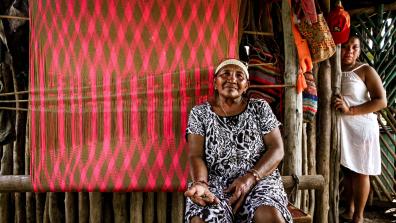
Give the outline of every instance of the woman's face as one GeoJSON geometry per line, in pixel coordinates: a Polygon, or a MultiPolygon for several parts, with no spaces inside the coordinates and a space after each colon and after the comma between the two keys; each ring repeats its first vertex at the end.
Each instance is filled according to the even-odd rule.
{"type": "Polygon", "coordinates": [[[353,65],[356,61],[360,54],[360,41],[358,38],[352,37],[346,43],[342,44],[341,53],[341,61],[343,65],[353,65]]]}
{"type": "Polygon", "coordinates": [[[215,89],[218,91],[219,95],[225,98],[234,99],[241,97],[244,92],[248,89],[249,83],[246,75],[240,67],[236,65],[227,65],[220,70],[215,77],[214,80],[215,89]]]}

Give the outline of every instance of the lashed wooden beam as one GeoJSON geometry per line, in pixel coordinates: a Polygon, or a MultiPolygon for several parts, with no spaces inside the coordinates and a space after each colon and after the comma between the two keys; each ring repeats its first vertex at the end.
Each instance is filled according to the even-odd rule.
{"type": "MultiPolygon", "coordinates": [[[[5,176],[0,176],[0,192],[29,192],[33,191],[33,188],[30,176],[26,175],[9,175],[5,176]]],[[[324,180],[323,176],[319,175],[304,175],[302,176],[298,176],[299,182],[298,188],[303,190],[304,189],[321,189],[324,184],[324,180]]],[[[288,189],[293,187],[295,183],[292,176],[282,176],[283,183],[285,188],[288,189]]]]}
{"type": "MultiPolygon", "coordinates": [[[[348,11],[351,16],[358,14],[364,14],[362,13],[370,14],[375,13],[377,9],[377,7],[376,7],[372,6],[374,7],[369,7],[357,9],[349,10],[348,11]]],[[[391,11],[396,10],[396,2],[392,3],[386,4],[384,4],[384,11],[391,11]]]]}

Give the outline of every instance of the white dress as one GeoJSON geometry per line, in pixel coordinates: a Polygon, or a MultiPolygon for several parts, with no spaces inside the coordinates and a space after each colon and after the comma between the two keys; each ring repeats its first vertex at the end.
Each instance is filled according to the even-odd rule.
{"type": "MultiPolygon", "coordinates": [[[[381,172],[381,158],[379,138],[379,128],[377,120],[377,115],[373,113],[361,115],[341,115],[340,121],[341,143],[341,165],[357,173],[368,175],[379,175],[381,172]]],[[[358,69],[367,64],[363,64],[350,71],[346,72],[342,72],[341,92],[347,105],[349,106],[356,106],[364,103],[370,100],[369,93],[365,84],[359,76],[354,72],[358,69]]]]}

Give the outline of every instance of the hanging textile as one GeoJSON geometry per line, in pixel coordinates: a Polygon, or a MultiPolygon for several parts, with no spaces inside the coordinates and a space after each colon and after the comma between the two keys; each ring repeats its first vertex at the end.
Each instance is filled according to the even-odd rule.
{"type": "Polygon", "coordinates": [[[30,100],[30,126],[31,172],[34,189],[39,191],[173,191],[185,189],[188,177],[187,150],[184,136],[188,113],[192,106],[204,100],[213,93],[213,66],[224,58],[237,56],[238,39],[238,15],[239,1],[228,0],[218,1],[194,0],[146,0],[96,1],[36,0],[30,6],[31,23],[30,100]]]}

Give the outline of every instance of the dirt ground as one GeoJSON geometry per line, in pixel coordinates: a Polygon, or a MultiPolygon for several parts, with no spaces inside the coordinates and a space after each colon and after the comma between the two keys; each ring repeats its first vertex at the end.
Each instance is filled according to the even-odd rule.
{"type": "Polygon", "coordinates": [[[385,207],[371,206],[373,207],[367,207],[365,211],[365,218],[364,223],[395,223],[396,221],[396,205],[395,203],[395,207],[391,208],[385,207]]]}
{"type": "MultiPolygon", "coordinates": [[[[364,216],[365,218],[364,223],[396,223],[396,203],[392,203],[388,202],[385,203],[381,202],[372,202],[374,203],[370,206],[366,206],[364,216]]],[[[341,203],[340,212],[344,211],[341,203]]],[[[340,223],[344,223],[341,220],[340,223]]]]}

